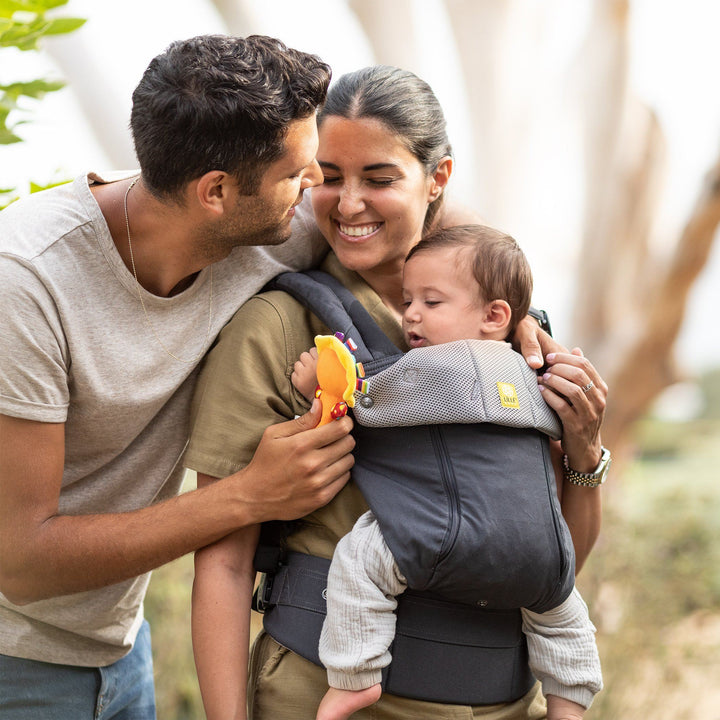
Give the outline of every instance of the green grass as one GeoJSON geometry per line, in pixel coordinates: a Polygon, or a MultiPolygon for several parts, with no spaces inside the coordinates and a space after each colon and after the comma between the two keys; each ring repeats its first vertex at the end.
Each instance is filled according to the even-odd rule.
{"type": "Polygon", "coordinates": [[[720,718],[718,710],[698,712],[696,690],[711,707],[717,707],[720,697],[711,698],[720,672],[720,476],[720,420],[704,420],[680,425],[645,423],[639,428],[639,439],[645,455],[629,466],[622,476],[612,478],[617,487],[608,487],[602,535],[578,581],[596,624],[606,687],[586,716],[589,720],[613,720],[620,717],[651,717],[655,720],[705,717],[720,718]]]}

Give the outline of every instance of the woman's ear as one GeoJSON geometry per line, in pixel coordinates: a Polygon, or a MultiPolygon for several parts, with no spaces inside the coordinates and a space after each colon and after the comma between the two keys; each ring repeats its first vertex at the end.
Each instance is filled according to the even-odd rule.
{"type": "Polygon", "coordinates": [[[433,202],[441,195],[448,183],[453,169],[453,159],[449,156],[445,156],[440,161],[436,169],[431,177],[431,182],[429,192],[429,202],[433,202]]]}
{"type": "Polygon", "coordinates": [[[488,339],[503,339],[507,336],[512,314],[511,308],[507,302],[503,300],[498,299],[488,302],[484,307],[481,323],[481,332],[486,335],[493,334],[499,336],[497,337],[488,339]]]}

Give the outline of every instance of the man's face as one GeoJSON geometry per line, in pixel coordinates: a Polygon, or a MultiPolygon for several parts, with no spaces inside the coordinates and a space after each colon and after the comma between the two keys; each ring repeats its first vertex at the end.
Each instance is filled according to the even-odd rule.
{"type": "Polygon", "coordinates": [[[257,193],[253,195],[238,194],[236,212],[230,214],[223,222],[222,234],[233,239],[233,246],[270,245],[281,244],[289,238],[291,233],[291,220],[295,213],[295,206],[300,203],[304,190],[322,182],[323,177],[315,157],[318,147],[318,136],[315,114],[305,119],[295,121],[290,125],[285,139],[283,155],[268,166],[262,177],[257,193]]]}

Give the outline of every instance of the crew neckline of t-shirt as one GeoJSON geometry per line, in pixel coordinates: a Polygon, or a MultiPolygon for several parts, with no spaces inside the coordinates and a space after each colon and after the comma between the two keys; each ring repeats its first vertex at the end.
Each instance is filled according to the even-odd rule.
{"type": "Polygon", "coordinates": [[[114,243],[106,220],[90,189],[90,184],[108,184],[129,179],[138,175],[139,170],[129,171],[91,172],[75,180],[75,190],[79,195],[89,217],[99,247],[118,280],[129,292],[137,297],[139,292],[147,306],[162,306],[179,305],[192,298],[202,291],[209,280],[210,273],[208,266],[200,271],[191,285],[182,291],[170,297],[162,297],[149,292],[137,282],[132,272],[127,268],[114,243]]]}

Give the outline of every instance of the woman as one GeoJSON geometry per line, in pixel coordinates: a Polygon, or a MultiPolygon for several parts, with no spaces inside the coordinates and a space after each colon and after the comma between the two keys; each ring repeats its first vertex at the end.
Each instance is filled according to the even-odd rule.
{"type": "MultiPolygon", "coordinates": [[[[323,266],[357,297],[396,345],[406,350],[399,321],[402,310],[401,272],[405,255],[429,227],[458,221],[443,205],[443,193],[453,170],[442,110],[429,87],[410,72],[376,66],[342,77],[333,87],[319,119],[320,141],[318,159],[326,181],[311,193],[317,225],[332,249],[323,266]]],[[[301,414],[308,404],[289,382],[295,360],[310,346],[315,335],[328,331],[321,322],[286,294],[275,291],[255,297],[242,308],[223,333],[204,370],[196,393],[195,424],[185,464],[198,470],[200,485],[247,465],[266,425],[301,414]]],[[[196,554],[196,580],[193,592],[193,636],[198,673],[208,718],[245,717],[245,670],[248,662],[249,608],[254,579],[253,556],[260,531],[256,528],[245,528],[196,554]]],[[[563,451],[571,469],[586,474],[597,468],[601,455],[599,430],[605,403],[606,387],[590,363],[578,353],[556,352],[548,357],[549,371],[542,377],[545,397],[563,421],[563,451]]],[[[278,644],[268,634],[261,634],[254,646],[250,667],[249,713],[254,720],[312,718],[327,687],[324,670],[278,644]]],[[[520,699],[497,705],[470,708],[384,695],[379,703],[353,717],[382,719],[456,717],[543,718],[544,702],[537,686],[520,699]]],[[[329,505],[309,515],[285,541],[290,550],[330,559],[335,545],[367,508],[357,488],[350,482],[329,505]]],[[[600,502],[598,490],[565,483],[561,487],[563,512],[573,536],[579,569],[589,552],[599,530],[600,502]]]]}

